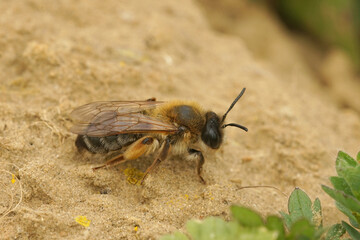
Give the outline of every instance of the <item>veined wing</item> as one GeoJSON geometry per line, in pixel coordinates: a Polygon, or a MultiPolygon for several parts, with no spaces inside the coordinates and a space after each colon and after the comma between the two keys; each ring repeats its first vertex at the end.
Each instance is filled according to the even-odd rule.
{"type": "Polygon", "coordinates": [[[143,114],[144,111],[155,108],[165,102],[153,101],[109,101],[107,102],[95,102],[84,105],[77,108],[71,113],[71,117],[75,120],[75,124],[71,129],[72,132],[78,134],[99,137],[127,133],[147,133],[156,132],[173,133],[177,131],[177,127],[170,123],[164,122],[158,119],[143,114]]]}

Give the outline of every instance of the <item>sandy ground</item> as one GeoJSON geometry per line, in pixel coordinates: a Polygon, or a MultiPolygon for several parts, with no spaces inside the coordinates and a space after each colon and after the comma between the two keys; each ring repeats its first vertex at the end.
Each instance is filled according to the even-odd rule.
{"type": "Polygon", "coordinates": [[[354,156],[360,148],[360,121],[357,86],[341,54],[330,54],[318,67],[326,78],[342,87],[337,93],[324,85],[322,80],[305,61],[304,52],[313,50],[307,47],[300,48],[301,43],[265,11],[242,5],[243,14],[231,24],[200,3],[185,0],[180,4],[175,1],[156,0],[152,1],[69,1],[26,0],[21,2],[15,1],[0,1],[0,127],[0,239],[155,239],[161,235],[178,229],[183,230],[187,219],[215,216],[229,219],[229,206],[234,203],[249,206],[263,214],[275,214],[286,209],[287,198],[273,188],[239,189],[240,186],[269,185],[276,187],[288,195],[296,187],[302,188],[314,199],[319,196],[323,206],[325,226],[344,218],[334,207],[333,201],[322,192],[320,184],[329,184],[328,177],[335,174],[334,163],[338,149],[354,156]],[[236,128],[226,128],[226,137],[222,148],[216,152],[207,151],[203,174],[208,184],[201,184],[195,172],[196,163],[180,157],[173,157],[162,163],[146,180],[143,186],[131,184],[127,170],[144,170],[152,163],[152,158],[146,158],[94,173],[90,168],[102,163],[107,156],[78,153],[74,145],[75,135],[68,131],[72,124],[69,114],[74,107],[96,100],[140,100],[155,97],[160,100],[184,99],[197,101],[204,107],[222,114],[244,86],[248,90],[228,116],[228,121],[240,123],[250,128],[248,134],[236,128]],[[82,226],[74,219],[83,215],[91,222],[89,227],[82,226]],[[8,209],[16,209],[5,216],[8,209]],[[344,78],[334,80],[334,76],[344,78]]]}

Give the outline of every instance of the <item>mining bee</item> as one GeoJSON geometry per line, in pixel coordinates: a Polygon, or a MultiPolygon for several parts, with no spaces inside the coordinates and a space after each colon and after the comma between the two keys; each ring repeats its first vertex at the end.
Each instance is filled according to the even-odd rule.
{"type": "Polygon", "coordinates": [[[147,168],[141,181],[141,184],[149,172],[153,169],[161,162],[165,160],[170,153],[178,155],[183,155],[192,156],[198,159],[197,169],[197,173],[201,181],[205,183],[201,174],[203,165],[205,160],[202,151],[207,147],[213,149],[217,149],[221,146],[223,139],[223,129],[229,126],[237,127],[246,131],[249,130],[245,127],[235,123],[224,124],[227,115],[244,93],[245,87],[236,98],[222,117],[211,111],[205,111],[196,102],[180,101],[170,101],[168,102],[158,101],[154,98],[143,101],[106,101],[90,103],[77,108],[70,114],[76,123],[71,129],[73,133],[78,134],[75,144],[79,150],[85,149],[93,153],[105,153],[116,150],[125,149],[122,153],[101,166],[92,169],[96,170],[104,167],[113,166],[131,160],[154,153],[156,153],[156,157],[151,166],[147,168]]]}

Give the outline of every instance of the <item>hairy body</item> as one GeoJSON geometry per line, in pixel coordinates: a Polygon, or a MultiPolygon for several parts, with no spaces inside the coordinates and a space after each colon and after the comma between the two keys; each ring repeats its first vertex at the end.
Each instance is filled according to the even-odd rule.
{"type": "MultiPolygon", "coordinates": [[[[157,119],[160,121],[175,125],[177,127],[182,127],[182,131],[176,133],[172,136],[173,152],[175,154],[180,154],[185,153],[189,145],[201,145],[196,143],[201,139],[199,137],[203,128],[205,123],[204,117],[204,112],[198,104],[193,102],[173,101],[174,102],[169,102],[154,109],[144,111],[143,114],[157,119]]],[[[85,149],[93,153],[106,153],[112,151],[116,151],[127,147],[144,136],[144,134],[134,133],[135,134],[128,133],[123,134],[119,134],[108,136],[98,137],[94,137],[86,135],[78,135],[75,143],[79,150],[85,149]]],[[[168,135],[167,133],[154,133],[150,135],[159,142],[160,146],[168,135]]]]}
{"type": "Polygon", "coordinates": [[[85,149],[93,153],[105,153],[112,151],[124,149],[123,153],[95,169],[111,166],[130,160],[136,159],[142,156],[157,152],[157,156],[151,166],[146,170],[143,180],[150,171],[162,161],[166,159],[169,153],[176,154],[185,154],[198,159],[197,173],[201,181],[205,182],[201,175],[204,158],[202,152],[206,146],[214,149],[218,149],[222,143],[223,137],[223,128],[230,126],[234,126],[247,131],[245,127],[235,123],[223,124],[227,114],[246,90],[244,89],[234,101],[228,110],[221,119],[218,115],[211,111],[204,111],[196,102],[182,101],[160,102],[150,99],[146,101],[131,101],[97,102],[87,104],[75,109],[72,113],[72,117],[78,122],[73,127],[71,131],[79,135],[75,142],[78,149],[85,149]]]}

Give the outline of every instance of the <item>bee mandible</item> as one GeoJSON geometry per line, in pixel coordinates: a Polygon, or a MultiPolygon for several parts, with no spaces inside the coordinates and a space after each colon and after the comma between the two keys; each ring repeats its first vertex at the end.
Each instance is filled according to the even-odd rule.
{"type": "Polygon", "coordinates": [[[230,126],[239,128],[245,131],[249,130],[245,127],[235,123],[224,124],[227,115],[244,93],[246,88],[244,88],[232,103],[222,118],[212,111],[206,111],[195,102],[185,101],[170,101],[168,102],[158,101],[154,98],[143,101],[107,101],[95,102],[84,105],[77,108],[71,113],[71,117],[75,120],[75,124],[71,129],[72,133],[78,134],[75,144],[79,150],[85,149],[92,153],[106,153],[111,151],[124,150],[121,154],[109,160],[103,165],[93,168],[95,170],[105,167],[114,166],[127,161],[137,159],[142,156],[157,153],[155,159],[145,172],[141,182],[142,183],[147,175],[160,163],[166,159],[169,154],[182,155],[186,155],[190,157],[194,157],[198,160],[197,169],[197,173],[201,182],[205,183],[202,173],[202,168],[205,161],[202,151],[207,147],[214,149],[218,149],[223,142],[224,128],[230,126]]]}

